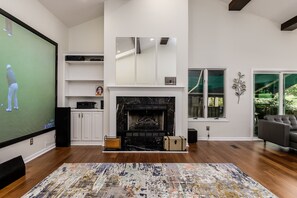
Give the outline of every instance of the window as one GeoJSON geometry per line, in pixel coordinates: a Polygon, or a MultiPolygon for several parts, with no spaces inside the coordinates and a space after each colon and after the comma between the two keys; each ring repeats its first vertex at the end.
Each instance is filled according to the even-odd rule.
{"type": "Polygon", "coordinates": [[[225,103],[224,99],[225,75],[225,70],[221,69],[190,69],[188,75],[188,117],[196,119],[199,118],[221,118],[225,117],[224,103],[225,103]]]}
{"type": "Polygon", "coordinates": [[[265,115],[273,115],[292,114],[297,115],[297,73],[282,71],[278,72],[268,71],[263,72],[259,71],[254,73],[254,134],[257,135],[258,129],[258,120],[263,119],[265,115]]]}
{"type": "Polygon", "coordinates": [[[278,110],[279,104],[279,75],[277,74],[255,74],[254,77],[254,89],[255,87],[254,96],[255,113],[262,119],[263,119],[265,115],[275,115],[279,114],[278,110]]]}
{"type": "Polygon", "coordinates": [[[283,84],[284,90],[284,97],[283,101],[284,105],[284,111],[283,109],[284,114],[290,114],[297,115],[297,74],[292,74],[292,73],[290,74],[284,74],[284,86],[283,84]]]}

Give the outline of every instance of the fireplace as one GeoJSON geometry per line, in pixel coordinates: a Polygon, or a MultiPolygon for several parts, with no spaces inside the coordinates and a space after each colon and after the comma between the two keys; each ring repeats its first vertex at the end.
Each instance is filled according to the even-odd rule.
{"type": "Polygon", "coordinates": [[[163,137],[167,135],[174,135],[175,97],[116,97],[117,105],[117,136],[120,136],[122,139],[122,146],[123,150],[163,150],[163,137]]]}
{"type": "Polygon", "coordinates": [[[128,123],[127,124],[127,130],[141,130],[154,131],[158,130],[159,131],[163,131],[167,128],[165,115],[167,115],[167,107],[166,105],[162,105],[156,104],[158,105],[126,105],[125,109],[127,112],[128,123]]]}

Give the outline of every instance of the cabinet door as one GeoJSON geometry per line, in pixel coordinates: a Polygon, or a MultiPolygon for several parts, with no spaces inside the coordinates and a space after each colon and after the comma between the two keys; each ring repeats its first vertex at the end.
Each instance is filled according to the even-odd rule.
{"type": "Polygon", "coordinates": [[[92,140],[103,140],[103,112],[94,112],[93,115],[93,125],[92,136],[92,140]]]}
{"type": "Polygon", "coordinates": [[[71,115],[71,140],[81,140],[81,113],[79,112],[72,112],[71,115]]]}
{"type": "Polygon", "coordinates": [[[82,112],[82,117],[81,115],[82,123],[82,140],[92,140],[92,112],[82,112]]]}

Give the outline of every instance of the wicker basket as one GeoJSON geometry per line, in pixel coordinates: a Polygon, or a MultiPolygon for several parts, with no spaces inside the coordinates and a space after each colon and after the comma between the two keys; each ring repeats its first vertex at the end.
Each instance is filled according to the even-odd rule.
{"type": "Polygon", "coordinates": [[[111,137],[105,136],[104,139],[104,143],[105,149],[121,149],[121,138],[119,137],[111,137]]]}

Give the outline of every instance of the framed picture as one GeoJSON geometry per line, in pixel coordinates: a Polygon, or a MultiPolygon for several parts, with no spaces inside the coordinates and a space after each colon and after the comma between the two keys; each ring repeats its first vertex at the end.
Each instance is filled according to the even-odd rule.
{"type": "Polygon", "coordinates": [[[98,85],[100,86],[96,86],[95,95],[98,96],[104,95],[103,94],[104,90],[102,86],[98,85]]]}

